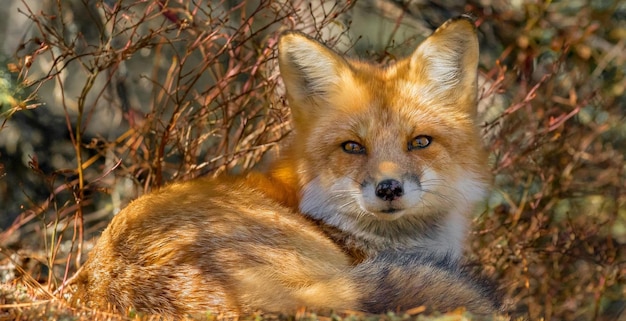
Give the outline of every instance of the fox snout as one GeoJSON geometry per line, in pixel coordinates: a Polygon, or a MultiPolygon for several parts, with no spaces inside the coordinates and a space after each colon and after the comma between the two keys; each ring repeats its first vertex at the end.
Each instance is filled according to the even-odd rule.
{"type": "Polygon", "coordinates": [[[414,211],[410,210],[415,207],[420,201],[422,197],[422,190],[420,180],[417,176],[408,174],[403,175],[385,175],[377,179],[371,177],[361,184],[361,193],[362,201],[360,202],[362,209],[384,220],[394,220],[414,211]]]}
{"type": "Polygon", "coordinates": [[[395,179],[386,179],[379,182],[376,186],[375,191],[375,195],[381,199],[385,201],[392,201],[397,199],[404,195],[404,189],[402,183],[395,179]]]}

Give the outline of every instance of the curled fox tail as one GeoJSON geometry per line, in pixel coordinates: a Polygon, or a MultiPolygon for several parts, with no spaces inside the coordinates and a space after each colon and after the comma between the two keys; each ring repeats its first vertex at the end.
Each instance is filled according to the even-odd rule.
{"type": "Polygon", "coordinates": [[[444,312],[464,308],[476,314],[492,314],[502,310],[502,304],[497,292],[495,284],[484,278],[476,276],[449,256],[443,257],[422,252],[412,252],[384,251],[358,265],[351,271],[351,275],[359,288],[364,289],[367,294],[360,301],[360,310],[372,313],[381,313],[391,311],[404,311],[408,309],[424,306],[429,311],[435,311],[444,312]]]}

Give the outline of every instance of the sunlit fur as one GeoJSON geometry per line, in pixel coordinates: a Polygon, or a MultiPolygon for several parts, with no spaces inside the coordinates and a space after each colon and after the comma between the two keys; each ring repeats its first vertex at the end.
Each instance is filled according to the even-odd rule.
{"type": "Polygon", "coordinates": [[[315,41],[295,32],[282,35],[279,46],[279,61],[293,113],[295,132],[290,149],[269,175],[254,172],[240,177],[204,178],[173,184],[138,198],[119,213],[103,233],[81,270],[71,283],[73,304],[104,310],[125,312],[131,309],[175,319],[210,312],[219,317],[236,317],[256,311],[294,313],[298,308],[353,310],[381,312],[425,305],[430,309],[444,311],[464,307],[475,313],[490,313],[498,309],[498,301],[487,286],[460,269],[457,260],[472,204],[481,198],[487,185],[486,163],[473,122],[476,93],[475,85],[477,49],[473,23],[463,18],[446,23],[408,58],[386,69],[342,58],[315,41]],[[404,182],[405,195],[388,203],[375,196],[375,182],[391,177],[404,182]],[[407,143],[419,134],[433,137],[428,147],[408,151],[407,143]],[[366,147],[366,154],[348,154],[341,148],[344,141],[354,141],[366,147]]]}
{"type": "Polygon", "coordinates": [[[116,216],[100,238],[75,282],[77,289],[73,302],[104,310],[114,308],[121,313],[133,308],[139,311],[177,317],[187,314],[211,312],[228,316],[251,313],[260,308],[266,311],[293,311],[302,306],[322,308],[358,307],[358,290],[344,274],[351,261],[344,253],[302,216],[264,197],[244,180],[222,178],[221,180],[201,179],[171,185],[137,199],[116,216]]]}
{"type": "Polygon", "coordinates": [[[295,187],[292,194],[302,213],[322,223],[336,241],[352,252],[370,256],[386,248],[421,248],[427,251],[458,258],[461,254],[469,216],[475,204],[483,199],[489,184],[487,160],[475,122],[478,44],[473,24],[468,20],[461,19],[445,24],[419,46],[412,55],[386,68],[354,60],[347,60],[306,36],[298,33],[289,33],[283,36],[279,44],[279,62],[294,120],[295,134],[292,138],[292,146],[273,173],[277,180],[295,187]],[[403,184],[405,195],[391,202],[375,196],[376,185],[384,179],[395,179],[403,184]],[[431,144],[422,149],[408,150],[408,143],[420,134],[432,137],[431,144]],[[345,153],[341,143],[353,140],[366,148],[365,154],[345,153]]]}

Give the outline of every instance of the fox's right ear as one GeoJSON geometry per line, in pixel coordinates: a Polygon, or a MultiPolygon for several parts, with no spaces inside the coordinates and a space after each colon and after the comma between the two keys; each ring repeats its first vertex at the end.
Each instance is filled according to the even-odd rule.
{"type": "Polygon", "coordinates": [[[350,66],[346,60],[322,44],[301,33],[293,31],[286,31],[281,36],[278,45],[278,57],[280,72],[286,87],[292,106],[304,100],[325,100],[332,91],[339,90],[341,77],[347,75],[344,71],[349,70],[350,66]]]}

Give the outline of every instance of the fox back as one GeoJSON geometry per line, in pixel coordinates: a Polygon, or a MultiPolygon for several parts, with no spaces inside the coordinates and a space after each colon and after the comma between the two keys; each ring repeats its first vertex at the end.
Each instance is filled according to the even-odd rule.
{"type": "Polygon", "coordinates": [[[489,169],[476,124],[478,43],[474,25],[469,19],[452,19],[440,27],[408,57],[384,68],[356,60],[346,59],[303,34],[291,32],[283,35],[279,44],[280,71],[285,83],[295,131],[291,148],[272,173],[277,180],[291,186],[300,211],[319,223],[334,240],[355,256],[368,257],[388,248],[418,248],[443,255],[460,256],[470,213],[475,204],[483,199],[489,184],[489,169]]]}

